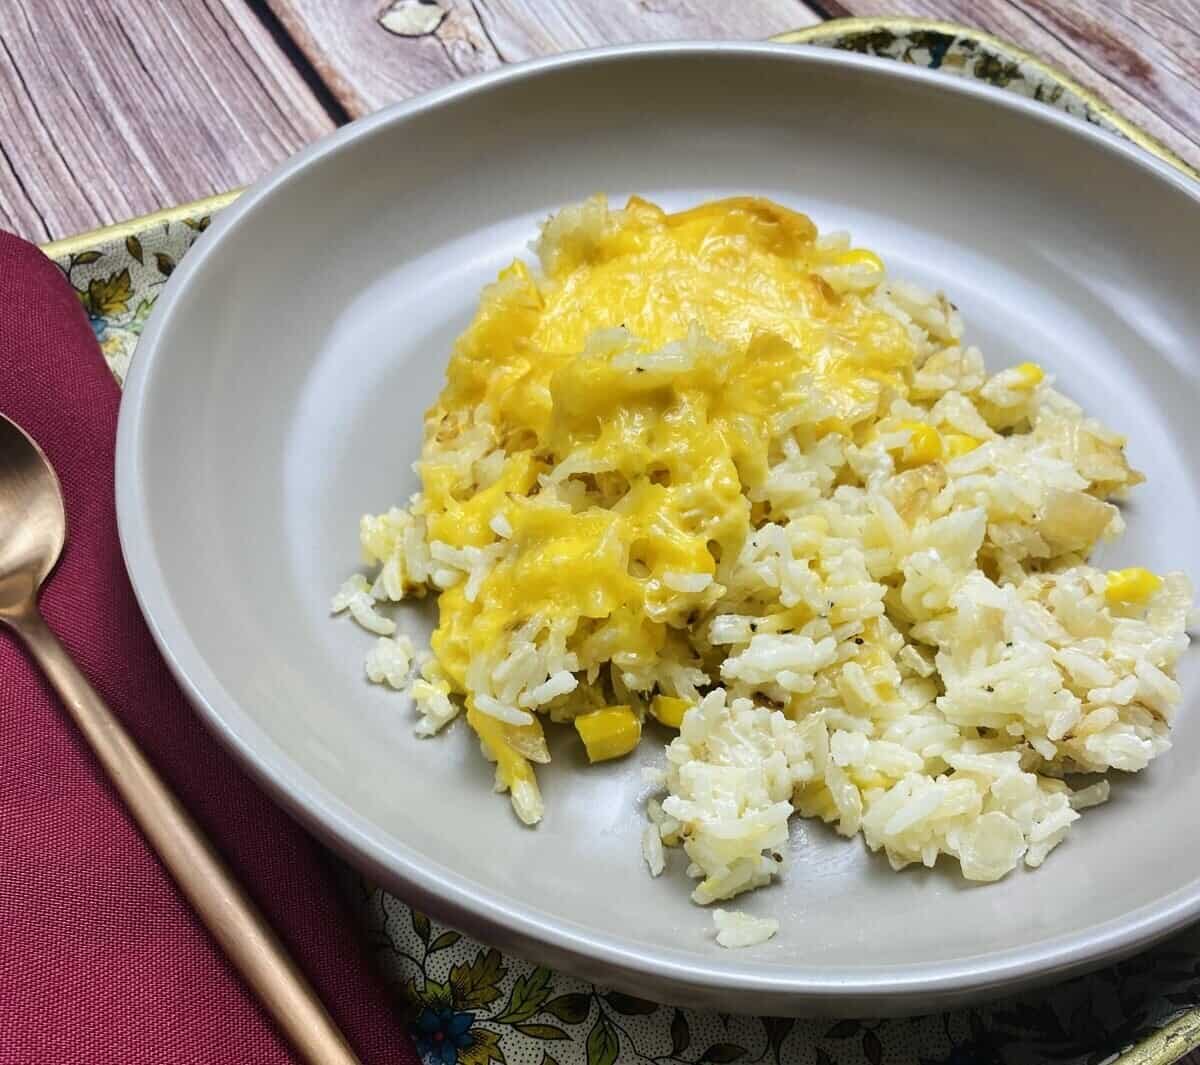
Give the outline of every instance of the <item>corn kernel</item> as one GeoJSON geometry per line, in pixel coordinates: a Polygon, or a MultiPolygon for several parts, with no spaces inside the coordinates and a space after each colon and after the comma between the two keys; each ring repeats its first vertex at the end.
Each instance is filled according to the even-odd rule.
{"type": "Polygon", "coordinates": [[[851,249],[837,255],[835,260],[838,265],[850,266],[857,265],[870,265],[876,270],[881,272],[885,269],[882,260],[873,252],[867,249],[851,249]]]}
{"type": "Polygon", "coordinates": [[[662,724],[677,729],[681,727],[683,717],[691,704],[685,699],[663,695],[655,695],[649,706],[651,715],[662,724]]]}
{"type": "Polygon", "coordinates": [[[1014,368],[1019,379],[1016,387],[1034,388],[1044,380],[1045,374],[1043,369],[1035,363],[1025,361],[1014,368]]]}
{"type": "Polygon", "coordinates": [[[1108,571],[1105,596],[1110,605],[1144,605],[1161,588],[1163,581],[1161,577],[1141,567],[1133,567],[1117,571],[1108,571]]]}
{"type": "Polygon", "coordinates": [[[641,733],[641,722],[628,706],[613,706],[590,712],[575,718],[574,724],[583,741],[590,762],[594,763],[619,757],[627,754],[637,746],[641,733]]]}
{"type": "Polygon", "coordinates": [[[960,433],[945,433],[942,438],[947,458],[955,458],[973,451],[981,445],[982,441],[968,434],[960,433]]]}
{"type": "Polygon", "coordinates": [[[924,423],[907,421],[901,424],[902,428],[910,431],[910,437],[899,456],[899,465],[905,468],[910,468],[939,460],[943,454],[943,444],[941,436],[935,428],[924,423]]]}

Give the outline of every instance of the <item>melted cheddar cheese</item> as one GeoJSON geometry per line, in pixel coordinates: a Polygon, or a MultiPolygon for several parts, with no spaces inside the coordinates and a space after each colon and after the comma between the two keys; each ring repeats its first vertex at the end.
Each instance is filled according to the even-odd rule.
{"type": "Polygon", "coordinates": [[[737,554],[752,526],[750,494],[766,477],[771,422],[815,391],[828,406],[830,426],[849,431],[873,417],[884,389],[903,393],[912,374],[913,348],[896,319],[838,294],[816,271],[822,267],[865,264],[883,270],[872,252],[822,250],[809,218],[762,199],[734,198],[671,215],[636,196],[587,239],[562,240],[544,260],[542,277],[518,260],[485,292],[475,318],[456,344],[445,389],[428,417],[432,440],[444,445],[480,417],[489,423],[506,456],[500,475],[480,490],[472,470],[429,449],[420,469],[430,538],[461,547],[486,545],[496,539],[489,523],[500,513],[516,550],[494,567],[473,603],[459,585],[442,593],[434,650],[458,689],[464,690],[468,664],[535,613],[550,622],[594,621],[590,641],[608,657],[628,663],[657,653],[670,626],[685,624],[669,582],[673,573],[715,575],[718,558],[737,554]],[[588,486],[612,487],[614,505],[572,511],[537,494],[538,479],[566,463],[578,465],[588,486]],[[636,353],[660,353],[644,362],[636,353]]]}

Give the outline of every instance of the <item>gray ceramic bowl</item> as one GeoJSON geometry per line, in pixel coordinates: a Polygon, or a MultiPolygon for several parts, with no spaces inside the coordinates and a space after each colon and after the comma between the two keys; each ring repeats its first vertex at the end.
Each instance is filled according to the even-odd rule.
{"type": "MultiPolygon", "coordinates": [[[[601,190],[617,201],[635,190],[673,207],[743,191],[775,197],[881,251],[895,274],[947,289],[994,367],[1032,358],[1047,365],[1070,395],[1131,436],[1130,455],[1150,476],[1128,512],[1129,535],[1102,560],[1200,572],[1200,479],[1191,458],[1200,443],[1198,383],[1200,204],[1195,186],[1137,150],[1036,104],[897,64],[783,46],[679,44],[588,52],[497,71],[359,121],[303,152],[228,209],[172,277],[138,349],[121,411],[117,504],[128,567],[157,640],[203,717],[289,809],[365,871],[418,906],[492,944],[651,998],[761,1013],[924,1011],[1073,970],[1136,948],[1200,915],[1200,677],[1192,656],[1181,671],[1188,695],[1173,751],[1136,779],[1118,781],[1113,802],[1088,814],[1041,871],[970,887],[946,869],[892,873],[883,859],[817,825],[796,823],[796,864],[783,884],[743,900],[747,910],[781,916],[782,932],[759,949],[726,953],[711,941],[709,914],[689,904],[682,869],[651,882],[639,859],[640,765],[658,757],[648,744],[636,758],[578,773],[569,747],[542,776],[548,814],[536,832],[517,825],[463,725],[434,741],[415,740],[406,698],[367,685],[362,675],[363,632],[327,617],[329,594],[357,566],[356,519],[412,492],[422,412],[437,392],[452,339],[467,321],[481,286],[526,243],[547,211],[601,190]]],[[[415,610],[402,623],[420,637],[429,619],[415,610]]]]}

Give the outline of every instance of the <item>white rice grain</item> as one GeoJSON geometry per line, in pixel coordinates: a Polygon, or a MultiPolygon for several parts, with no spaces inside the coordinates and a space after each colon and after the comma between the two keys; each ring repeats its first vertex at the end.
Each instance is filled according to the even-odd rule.
{"type": "Polygon", "coordinates": [[[773,918],[757,918],[740,911],[728,911],[718,908],[713,911],[713,919],[716,930],[716,940],[720,946],[732,949],[758,945],[772,938],[779,931],[779,921],[773,918]]]}
{"type": "Polygon", "coordinates": [[[475,707],[482,713],[504,723],[516,726],[523,726],[533,723],[533,716],[527,712],[501,702],[489,696],[477,693],[474,698],[475,707]]]}

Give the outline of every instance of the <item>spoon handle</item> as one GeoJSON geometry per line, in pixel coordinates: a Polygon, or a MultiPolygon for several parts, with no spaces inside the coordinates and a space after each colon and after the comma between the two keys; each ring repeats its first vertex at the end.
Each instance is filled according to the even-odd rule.
{"type": "Polygon", "coordinates": [[[60,697],[150,843],[200,917],[308,1065],[360,1065],[358,1059],[281,942],[200,829],[165,784],[47,626],[34,604],[26,612],[7,618],[60,697]]]}

